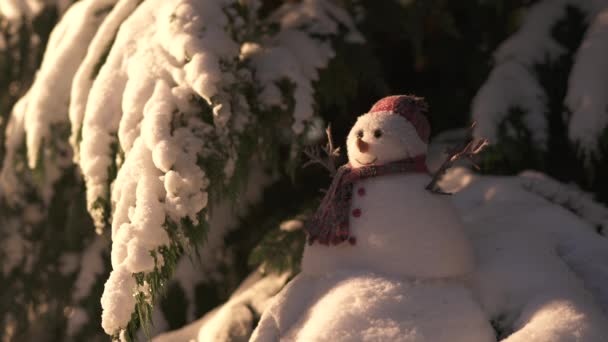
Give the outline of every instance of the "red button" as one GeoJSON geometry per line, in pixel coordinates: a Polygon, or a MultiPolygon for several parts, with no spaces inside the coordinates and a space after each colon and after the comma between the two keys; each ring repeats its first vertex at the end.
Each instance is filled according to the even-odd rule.
{"type": "Polygon", "coordinates": [[[352,215],[355,217],[360,217],[361,215],[361,211],[358,207],[356,210],[355,208],[352,212],[352,215]]]}
{"type": "Polygon", "coordinates": [[[357,192],[359,194],[357,195],[364,196],[365,194],[366,193],[364,188],[362,187],[360,188],[359,188],[357,192]]]}

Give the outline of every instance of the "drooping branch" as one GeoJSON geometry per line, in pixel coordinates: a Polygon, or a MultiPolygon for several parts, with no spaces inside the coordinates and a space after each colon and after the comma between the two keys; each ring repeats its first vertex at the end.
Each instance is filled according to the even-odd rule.
{"type": "Polygon", "coordinates": [[[331,130],[331,126],[326,127],[327,143],[324,147],[317,145],[304,148],[303,153],[310,159],[304,163],[302,167],[306,167],[310,165],[318,164],[324,167],[330,174],[333,177],[337,171],[336,160],[340,154],[340,147],[335,148],[333,142],[331,130]]]}
{"type": "MultiPolygon", "coordinates": [[[[480,168],[473,162],[473,157],[481,152],[489,143],[487,139],[483,138],[475,138],[470,134],[463,148],[455,147],[447,150],[448,156],[436,172],[432,176],[432,180],[425,188],[433,193],[449,195],[452,193],[443,192],[439,187],[437,183],[438,183],[449,168],[451,168],[455,162],[463,158],[471,161],[473,166],[477,169],[480,168]]],[[[471,133],[476,126],[476,122],[473,122],[469,129],[471,133]]]]}

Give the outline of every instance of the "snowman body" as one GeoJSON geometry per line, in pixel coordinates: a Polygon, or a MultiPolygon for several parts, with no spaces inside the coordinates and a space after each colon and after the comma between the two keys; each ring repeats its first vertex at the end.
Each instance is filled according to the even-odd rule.
{"type": "MultiPolygon", "coordinates": [[[[302,272],[279,293],[263,314],[250,341],[332,341],[475,342],[495,341],[494,332],[487,317],[480,308],[467,285],[467,279],[474,271],[473,249],[465,234],[459,217],[446,196],[432,193],[424,189],[430,178],[427,174],[412,172],[386,175],[360,180],[352,184],[348,221],[350,239],[341,243],[327,245],[313,241],[305,248],[302,264],[302,272]]],[[[420,99],[409,96],[392,96],[379,101],[370,112],[359,117],[346,140],[350,167],[357,168],[384,164],[425,155],[428,138],[428,122],[418,113],[426,106],[421,106],[420,99]]]]}
{"type": "Polygon", "coordinates": [[[351,230],[358,241],[353,245],[346,243],[331,247],[315,244],[305,247],[302,263],[302,271],[277,297],[264,314],[252,341],[391,341],[420,342],[424,341],[477,342],[495,341],[494,332],[468,286],[467,280],[474,268],[471,246],[464,233],[459,218],[446,196],[432,194],[424,189],[430,178],[422,174],[408,174],[369,179],[355,184],[351,209],[351,230]]]}
{"type": "Polygon", "coordinates": [[[357,242],[353,245],[345,243],[332,247],[316,244],[305,247],[301,272],[313,275],[320,275],[342,269],[365,270],[402,278],[416,279],[460,277],[470,274],[473,270],[472,246],[466,237],[459,217],[446,196],[429,193],[424,187],[431,180],[427,174],[415,174],[391,175],[364,180],[356,183],[353,189],[353,198],[350,211],[350,228],[357,242]]]}

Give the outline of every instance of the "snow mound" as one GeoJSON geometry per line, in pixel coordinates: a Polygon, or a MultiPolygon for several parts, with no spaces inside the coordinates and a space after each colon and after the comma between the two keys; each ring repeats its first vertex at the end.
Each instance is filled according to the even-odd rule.
{"type": "Polygon", "coordinates": [[[461,284],[448,281],[406,281],[364,272],[339,271],[322,277],[300,275],[293,279],[264,313],[259,326],[252,336],[251,341],[279,341],[279,335],[281,341],[427,341],[494,341],[494,335],[485,315],[475,303],[469,290],[461,284]]]}
{"type": "Polygon", "coordinates": [[[601,341],[608,333],[608,321],[602,311],[608,288],[600,285],[606,278],[608,240],[597,233],[593,225],[577,214],[529,190],[530,175],[511,177],[477,176],[460,167],[448,173],[442,184],[446,191],[459,191],[454,197],[454,202],[459,209],[476,250],[478,295],[485,310],[494,320],[502,336],[509,336],[505,341],[601,341]]]}

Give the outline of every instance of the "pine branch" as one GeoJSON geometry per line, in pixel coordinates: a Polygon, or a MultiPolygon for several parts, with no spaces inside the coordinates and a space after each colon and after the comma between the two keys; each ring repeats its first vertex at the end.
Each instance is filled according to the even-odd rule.
{"type": "Polygon", "coordinates": [[[468,139],[463,148],[453,148],[448,150],[448,157],[434,174],[433,174],[431,182],[426,187],[426,189],[434,193],[447,195],[451,195],[451,193],[444,192],[439,188],[438,183],[449,168],[451,168],[455,162],[463,158],[471,161],[473,166],[477,169],[480,168],[473,162],[473,157],[481,152],[489,143],[487,139],[483,138],[474,138],[472,135],[472,131],[476,125],[476,122],[473,122],[469,129],[471,134],[470,134],[468,139]]]}
{"type": "Polygon", "coordinates": [[[303,153],[310,159],[301,166],[304,168],[310,165],[318,164],[324,167],[330,174],[333,177],[337,171],[336,160],[340,154],[340,148],[335,148],[333,142],[331,131],[331,126],[326,127],[327,143],[324,147],[318,146],[310,146],[304,148],[303,153]]]}

